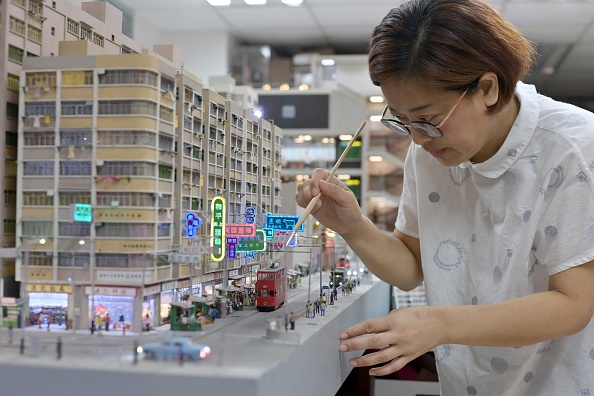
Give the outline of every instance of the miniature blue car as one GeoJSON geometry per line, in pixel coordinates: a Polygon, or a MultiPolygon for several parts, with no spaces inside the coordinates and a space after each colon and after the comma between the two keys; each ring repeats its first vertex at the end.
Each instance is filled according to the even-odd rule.
{"type": "Polygon", "coordinates": [[[143,344],[139,352],[144,354],[146,357],[154,359],[168,359],[177,360],[181,358],[186,359],[191,359],[196,360],[203,359],[211,353],[211,349],[209,346],[202,344],[194,344],[190,339],[184,338],[171,338],[163,341],[143,344]]]}

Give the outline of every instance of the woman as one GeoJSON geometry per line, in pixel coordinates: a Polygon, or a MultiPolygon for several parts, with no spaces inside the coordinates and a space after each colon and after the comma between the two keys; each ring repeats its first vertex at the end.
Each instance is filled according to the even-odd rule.
{"type": "Polygon", "coordinates": [[[429,350],[435,350],[442,395],[577,395],[594,393],[594,237],[594,114],[537,94],[535,87],[520,82],[532,66],[535,53],[532,45],[494,10],[480,0],[412,0],[392,10],[374,30],[369,47],[370,77],[381,88],[388,105],[382,122],[394,132],[412,138],[405,164],[404,186],[394,235],[384,235],[361,213],[354,195],[335,177],[324,183],[329,171],[316,169],[311,179],[298,186],[297,202],[304,208],[315,194],[322,194],[312,213],[323,225],[341,234],[370,270],[385,281],[407,291],[424,281],[428,306],[401,309],[351,327],[341,334],[340,352],[371,349],[381,350],[349,361],[353,367],[382,365],[370,370],[370,375],[387,375],[429,350]]]}

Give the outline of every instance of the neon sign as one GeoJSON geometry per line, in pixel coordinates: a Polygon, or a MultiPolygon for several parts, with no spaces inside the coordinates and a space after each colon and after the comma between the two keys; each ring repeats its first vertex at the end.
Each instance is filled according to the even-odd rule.
{"type": "Polygon", "coordinates": [[[201,225],[202,224],[201,220],[196,214],[192,212],[188,212],[186,215],[186,236],[189,238],[193,238],[196,236],[196,232],[201,225]]]}
{"type": "Polygon", "coordinates": [[[211,222],[211,245],[213,248],[213,253],[211,253],[211,260],[218,262],[223,260],[225,256],[226,245],[225,234],[226,202],[223,196],[215,196],[211,203],[211,211],[212,215],[211,222]]]}

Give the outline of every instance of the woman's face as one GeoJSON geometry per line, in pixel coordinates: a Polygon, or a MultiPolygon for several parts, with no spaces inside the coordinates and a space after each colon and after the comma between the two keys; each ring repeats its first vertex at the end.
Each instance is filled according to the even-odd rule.
{"type": "MultiPolygon", "coordinates": [[[[466,94],[440,129],[444,135],[440,138],[431,138],[421,133],[409,126],[410,135],[414,143],[420,146],[445,166],[456,166],[467,160],[474,162],[483,162],[495,154],[505,139],[509,128],[501,139],[497,138],[503,133],[497,126],[497,116],[486,115],[487,105],[482,91],[479,87],[477,95],[466,94]]],[[[449,92],[432,90],[421,84],[399,80],[391,80],[382,84],[381,88],[388,105],[389,110],[385,118],[395,117],[405,124],[417,121],[424,121],[437,125],[442,122],[461,96],[463,92],[449,92]]]]}

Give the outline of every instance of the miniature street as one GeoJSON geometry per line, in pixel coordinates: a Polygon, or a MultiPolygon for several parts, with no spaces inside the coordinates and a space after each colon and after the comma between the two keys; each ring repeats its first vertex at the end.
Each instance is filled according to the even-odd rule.
{"type": "MultiPolygon", "coordinates": [[[[88,330],[65,330],[64,326],[51,325],[49,332],[46,327],[30,326],[23,332],[19,329],[13,329],[11,344],[9,330],[5,329],[0,333],[1,341],[0,363],[9,361],[15,364],[56,364],[80,367],[89,365],[96,369],[97,362],[110,362],[105,368],[128,367],[133,363],[135,341],[140,345],[174,336],[189,337],[196,343],[209,345],[214,353],[199,363],[201,374],[206,374],[205,367],[211,367],[216,371],[222,364],[226,367],[233,366],[266,368],[267,365],[274,364],[274,355],[260,353],[264,349],[269,350],[268,344],[272,343],[279,349],[295,346],[295,342],[282,342],[282,335],[285,331],[281,327],[280,338],[273,341],[266,338],[266,331],[270,321],[281,319],[284,325],[284,315],[293,312],[297,315],[296,330],[290,332],[299,334],[298,342],[303,343],[315,332],[316,328],[331,319],[359,295],[365,292],[372,284],[372,279],[366,275],[360,278],[360,284],[351,295],[343,296],[339,290],[335,304],[327,306],[325,317],[317,313],[314,318],[305,318],[305,307],[309,296],[312,300],[319,296],[320,272],[311,276],[311,289],[307,284],[308,277],[304,277],[300,286],[287,290],[288,302],[278,310],[271,312],[258,312],[255,307],[246,307],[241,311],[234,312],[206,325],[204,331],[192,332],[169,331],[170,325],[164,325],[143,333],[128,332],[124,334],[121,330],[98,331],[92,336],[88,330]],[[23,333],[26,341],[24,352],[21,356],[20,341],[23,333]],[[61,338],[61,359],[57,362],[58,338],[61,338]]],[[[163,370],[167,367],[178,369],[174,363],[145,359],[141,357],[137,364],[146,368],[163,370]]],[[[322,283],[328,284],[329,272],[323,272],[322,283]]],[[[195,362],[183,362],[191,365],[195,362]]]]}

